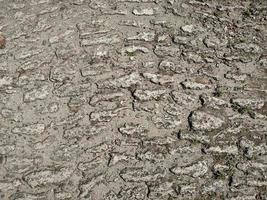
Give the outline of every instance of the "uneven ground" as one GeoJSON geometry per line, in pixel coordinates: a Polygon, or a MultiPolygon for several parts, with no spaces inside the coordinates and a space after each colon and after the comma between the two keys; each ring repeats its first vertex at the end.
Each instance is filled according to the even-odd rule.
{"type": "Polygon", "coordinates": [[[232,0],[56,0],[0,0],[0,199],[19,200],[163,200],[186,199],[211,200],[227,199],[238,200],[267,199],[267,114],[266,77],[267,67],[266,32],[267,0],[248,1],[232,0]]]}

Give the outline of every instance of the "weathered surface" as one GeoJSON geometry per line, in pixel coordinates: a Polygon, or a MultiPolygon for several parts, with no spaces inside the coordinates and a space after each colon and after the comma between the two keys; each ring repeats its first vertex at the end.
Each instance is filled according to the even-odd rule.
{"type": "Polygon", "coordinates": [[[205,112],[201,111],[193,111],[191,115],[190,117],[189,115],[189,122],[191,123],[192,129],[197,130],[209,131],[220,128],[224,123],[225,123],[223,119],[220,118],[205,112]]]}
{"type": "Polygon", "coordinates": [[[6,44],[6,40],[4,36],[0,35],[0,48],[3,49],[4,48],[6,44]]]}
{"type": "Polygon", "coordinates": [[[267,1],[261,0],[250,1],[232,0],[92,0],[0,0],[0,200],[186,200],[190,199],[203,200],[217,199],[246,200],[267,200],[267,134],[266,74],[267,68],[266,29],[267,1]]]}

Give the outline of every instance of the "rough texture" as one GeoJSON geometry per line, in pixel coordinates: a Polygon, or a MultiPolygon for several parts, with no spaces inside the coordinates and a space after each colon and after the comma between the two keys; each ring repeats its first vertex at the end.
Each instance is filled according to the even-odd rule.
{"type": "Polygon", "coordinates": [[[3,49],[5,47],[6,41],[4,36],[0,35],[0,49],[3,49]]]}
{"type": "Polygon", "coordinates": [[[0,0],[0,200],[199,200],[223,199],[236,200],[267,200],[267,116],[266,73],[267,69],[266,30],[267,0],[76,0],[0,0]]]}

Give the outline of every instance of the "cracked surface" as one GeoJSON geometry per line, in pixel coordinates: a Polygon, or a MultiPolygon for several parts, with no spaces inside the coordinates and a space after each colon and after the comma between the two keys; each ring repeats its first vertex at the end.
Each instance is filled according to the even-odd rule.
{"type": "Polygon", "coordinates": [[[0,0],[0,199],[7,200],[153,200],[191,199],[202,200],[208,199],[255,200],[267,200],[267,117],[266,74],[267,70],[266,31],[267,2],[263,0],[251,1],[227,0],[29,0],[0,0]]]}

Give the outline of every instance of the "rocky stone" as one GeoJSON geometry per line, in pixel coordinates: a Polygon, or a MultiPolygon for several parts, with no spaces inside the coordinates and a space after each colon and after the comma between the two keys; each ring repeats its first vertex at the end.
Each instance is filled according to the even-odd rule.
{"type": "Polygon", "coordinates": [[[74,139],[74,138],[78,139],[83,137],[87,137],[88,138],[93,137],[99,135],[107,130],[105,127],[106,126],[76,126],[78,127],[73,127],[70,129],[66,129],[64,132],[63,137],[67,139],[74,139]]]}
{"type": "Polygon", "coordinates": [[[65,83],[67,84],[60,85],[58,88],[54,89],[53,93],[59,97],[61,98],[64,97],[73,97],[82,95],[84,92],[88,91],[92,88],[92,84],[91,83],[87,83],[75,85],[71,83],[65,83]]]}
{"type": "Polygon", "coordinates": [[[47,169],[36,171],[34,171],[29,173],[24,176],[25,181],[33,188],[38,187],[45,185],[52,184],[59,184],[69,178],[73,171],[67,168],[61,168],[59,169],[51,170],[53,169],[47,169]]]}
{"type": "Polygon", "coordinates": [[[115,118],[117,115],[118,117],[119,112],[126,109],[127,108],[116,108],[118,109],[113,109],[102,111],[96,112],[92,112],[89,117],[90,119],[91,120],[95,122],[108,122],[115,118]]]}
{"type": "Polygon", "coordinates": [[[131,159],[133,159],[133,157],[124,153],[113,153],[110,155],[110,159],[108,165],[109,166],[113,166],[117,164],[118,163],[123,162],[125,163],[130,162],[131,159]]]}
{"type": "Polygon", "coordinates": [[[227,173],[230,169],[230,167],[226,165],[216,164],[213,166],[213,170],[216,175],[222,175],[222,176],[227,174],[227,173]]]}
{"type": "Polygon", "coordinates": [[[89,102],[91,105],[95,105],[100,102],[105,101],[113,101],[119,99],[120,99],[125,96],[124,95],[122,92],[113,92],[115,93],[103,94],[97,94],[93,96],[90,98],[89,102]]]}
{"type": "Polygon", "coordinates": [[[127,123],[125,124],[119,128],[119,132],[124,135],[128,136],[135,137],[145,136],[147,131],[147,129],[145,129],[142,125],[138,124],[131,123],[127,123]]]}
{"type": "Polygon", "coordinates": [[[12,133],[16,134],[29,135],[39,135],[45,131],[45,124],[39,123],[35,123],[37,124],[30,124],[20,127],[16,127],[12,129],[12,133]]]}
{"type": "Polygon", "coordinates": [[[179,175],[186,175],[191,176],[195,178],[197,177],[201,177],[205,175],[208,171],[208,167],[206,162],[200,161],[196,163],[189,166],[185,166],[181,167],[182,166],[173,167],[171,170],[174,174],[179,175]]]}
{"type": "Polygon", "coordinates": [[[236,99],[232,99],[231,102],[236,105],[240,107],[246,107],[248,108],[257,110],[262,108],[264,106],[265,102],[263,99],[244,99],[238,98],[236,99]]]}
{"type": "Polygon", "coordinates": [[[247,75],[245,74],[236,73],[235,71],[235,73],[229,72],[225,74],[225,78],[230,79],[237,81],[245,81],[245,80],[247,77],[247,75]]]}
{"type": "Polygon", "coordinates": [[[246,44],[248,43],[240,43],[233,46],[237,49],[242,50],[247,53],[258,53],[260,51],[260,47],[257,45],[252,43],[246,44]]]}
{"type": "Polygon", "coordinates": [[[53,151],[51,156],[50,157],[51,160],[63,162],[69,161],[75,157],[75,156],[83,154],[81,149],[78,145],[74,144],[70,144],[66,145],[67,144],[61,144],[63,145],[58,145],[53,151]]]}
{"type": "Polygon", "coordinates": [[[98,83],[98,87],[101,88],[113,88],[113,87],[117,88],[121,87],[122,88],[128,88],[135,85],[139,84],[141,81],[141,77],[139,73],[135,73],[135,72],[133,73],[119,77],[115,79],[111,79],[103,81],[98,83]]]}
{"type": "Polygon", "coordinates": [[[85,162],[82,162],[78,164],[78,169],[85,172],[88,171],[88,172],[91,171],[96,170],[100,171],[100,168],[104,168],[103,167],[108,165],[108,161],[106,160],[104,156],[97,156],[95,157],[89,161],[85,162]]]}
{"type": "Polygon", "coordinates": [[[9,173],[23,173],[30,170],[30,169],[34,168],[34,164],[37,163],[38,163],[38,159],[32,159],[26,158],[15,156],[9,156],[6,161],[5,163],[6,169],[9,173]]]}
{"type": "Polygon", "coordinates": [[[185,107],[183,108],[194,109],[200,107],[200,102],[198,98],[196,96],[182,92],[174,91],[173,90],[170,94],[173,99],[177,105],[178,104],[180,106],[185,107]]]}
{"type": "Polygon", "coordinates": [[[147,185],[141,184],[137,185],[133,185],[129,187],[124,187],[119,191],[118,195],[117,195],[119,199],[134,199],[138,200],[145,199],[148,193],[148,190],[146,186],[147,185]]]}
{"type": "Polygon", "coordinates": [[[52,68],[50,74],[50,80],[53,81],[63,82],[64,81],[71,80],[73,75],[76,73],[76,70],[73,69],[75,68],[67,65],[71,65],[69,63],[65,63],[61,65],[64,65],[62,66],[57,66],[52,68]],[[66,65],[68,66],[65,66],[66,65]]]}
{"type": "Polygon", "coordinates": [[[172,57],[179,56],[180,51],[179,48],[174,47],[170,46],[157,45],[154,50],[154,52],[157,56],[162,57],[168,57],[166,56],[172,57]]]}
{"type": "Polygon", "coordinates": [[[187,57],[188,62],[191,63],[195,63],[200,64],[204,62],[202,56],[197,53],[193,52],[184,52],[183,55],[186,59],[187,57]]]}
{"type": "Polygon", "coordinates": [[[191,33],[195,31],[195,26],[191,24],[192,25],[186,25],[181,27],[181,28],[184,32],[191,33]]]}
{"type": "Polygon", "coordinates": [[[11,85],[13,81],[12,79],[13,78],[8,76],[4,76],[0,78],[0,87],[7,86],[11,85]]]}
{"type": "Polygon", "coordinates": [[[208,146],[211,142],[211,140],[209,136],[202,133],[201,132],[192,134],[193,133],[185,132],[181,132],[180,134],[179,132],[179,137],[184,140],[192,141],[202,143],[200,144],[205,144],[207,145],[208,143],[208,146]]]}
{"type": "Polygon", "coordinates": [[[11,152],[12,152],[16,149],[15,146],[16,145],[1,145],[0,148],[0,153],[3,155],[7,155],[11,152]]]}
{"type": "Polygon", "coordinates": [[[210,37],[206,37],[203,42],[204,42],[205,45],[209,48],[217,48],[221,46],[222,44],[222,43],[217,37],[213,36],[208,36],[210,37]]]}
{"type": "Polygon", "coordinates": [[[205,152],[213,154],[227,154],[238,155],[239,151],[238,153],[238,149],[237,146],[231,145],[233,146],[226,146],[222,147],[216,146],[212,147],[214,146],[208,148],[208,149],[205,150],[205,152]]]}
{"type": "Polygon", "coordinates": [[[0,0],[0,200],[11,200],[133,200],[244,199],[266,199],[266,164],[267,156],[266,134],[267,130],[266,77],[267,62],[266,45],[266,6],[262,1],[258,1],[148,0],[28,0],[0,0]]]}
{"type": "Polygon", "coordinates": [[[137,159],[144,161],[148,161],[152,163],[157,163],[164,162],[167,156],[167,149],[163,147],[159,146],[148,146],[143,149],[137,152],[136,155],[137,159]]]}
{"type": "Polygon", "coordinates": [[[180,193],[182,197],[186,196],[188,198],[196,198],[198,194],[197,184],[185,184],[181,186],[180,193]]]}
{"type": "Polygon", "coordinates": [[[31,90],[25,93],[24,94],[23,100],[26,102],[32,102],[38,100],[43,100],[47,98],[50,93],[50,86],[46,85],[42,85],[44,86],[41,86],[37,88],[31,90]]]}
{"type": "Polygon", "coordinates": [[[151,119],[155,126],[160,129],[172,129],[180,127],[180,126],[182,123],[183,122],[179,119],[180,118],[176,116],[164,115],[166,114],[162,114],[160,115],[156,115],[152,116],[152,118],[151,119]]]}
{"type": "Polygon", "coordinates": [[[135,40],[143,41],[147,42],[151,42],[155,40],[155,36],[157,35],[153,32],[141,32],[137,34],[138,35],[128,37],[127,39],[128,41],[135,40]]]}
{"type": "Polygon", "coordinates": [[[90,194],[93,189],[103,181],[104,177],[102,174],[99,174],[87,180],[86,182],[81,184],[80,187],[80,191],[81,191],[79,195],[80,198],[87,198],[91,196],[90,194]]]}
{"type": "Polygon", "coordinates": [[[176,44],[183,45],[190,45],[191,38],[190,40],[190,38],[185,36],[175,35],[176,36],[172,36],[174,37],[172,38],[174,43],[176,44]]]}
{"type": "Polygon", "coordinates": [[[211,97],[207,95],[204,94],[200,96],[200,98],[205,106],[215,109],[219,109],[218,110],[222,108],[230,107],[229,103],[219,98],[213,97],[211,97]]]}
{"type": "Polygon", "coordinates": [[[243,171],[244,172],[248,172],[252,170],[259,170],[263,172],[267,171],[267,165],[263,163],[257,162],[242,162],[237,164],[237,168],[243,171]]]}
{"type": "Polygon", "coordinates": [[[4,36],[2,35],[0,35],[0,49],[3,49],[6,45],[6,40],[4,36]]]}
{"type": "Polygon", "coordinates": [[[15,120],[13,121],[17,122],[21,121],[22,118],[21,113],[14,113],[14,110],[6,108],[3,108],[0,112],[1,116],[4,118],[10,119],[11,120],[15,120]]]}
{"type": "Polygon", "coordinates": [[[145,53],[149,53],[150,51],[147,47],[143,46],[131,45],[133,46],[129,46],[122,48],[121,53],[123,55],[127,55],[132,56],[138,53],[138,52],[145,53]]]}
{"type": "Polygon", "coordinates": [[[176,188],[174,183],[170,181],[164,181],[164,182],[160,184],[156,183],[149,184],[149,189],[150,193],[148,194],[149,198],[154,199],[165,199],[170,197],[173,198],[177,198],[176,188]]]}
{"type": "Polygon", "coordinates": [[[144,9],[139,8],[137,9],[133,9],[133,11],[132,11],[134,15],[141,16],[150,16],[155,14],[155,10],[152,8],[142,8],[144,9]]]}
{"type": "Polygon", "coordinates": [[[145,170],[142,168],[135,167],[133,168],[127,168],[123,169],[120,173],[120,175],[125,181],[136,182],[153,181],[155,181],[159,178],[163,176],[164,176],[164,172],[162,169],[158,168],[153,169],[149,170],[145,170]]]}
{"type": "Polygon", "coordinates": [[[185,89],[200,90],[202,90],[206,88],[209,88],[209,85],[204,84],[195,82],[189,80],[185,80],[187,81],[184,81],[181,83],[185,89]]]}
{"type": "Polygon", "coordinates": [[[166,94],[166,90],[135,90],[133,94],[134,97],[138,100],[142,101],[157,100],[165,94],[166,94]]]}
{"type": "Polygon", "coordinates": [[[0,186],[2,191],[9,191],[13,189],[15,189],[21,185],[21,182],[19,180],[15,180],[11,182],[6,182],[2,181],[0,182],[0,186]]]}
{"type": "Polygon", "coordinates": [[[192,129],[202,131],[211,131],[222,127],[225,123],[225,121],[224,120],[220,118],[205,112],[201,111],[194,111],[189,117],[189,122],[191,126],[192,129]]]}
{"type": "Polygon", "coordinates": [[[133,20],[122,20],[118,23],[123,26],[128,26],[139,27],[143,26],[143,23],[139,22],[141,21],[133,20]]]}
{"type": "Polygon", "coordinates": [[[170,84],[170,83],[174,82],[174,78],[171,76],[156,74],[146,73],[141,74],[147,79],[148,79],[153,83],[162,85],[166,84],[170,84]]]}
{"type": "Polygon", "coordinates": [[[184,73],[185,71],[174,63],[170,61],[166,60],[162,60],[164,61],[161,61],[158,67],[159,69],[160,70],[164,72],[167,72],[168,74],[168,72],[172,74],[173,73],[184,73]]]}
{"type": "Polygon", "coordinates": [[[87,39],[85,39],[81,40],[81,41],[80,45],[83,46],[90,46],[103,44],[106,45],[111,45],[116,44],[121,42],[120,36],[117,34],[108,34],[110,35],[101,36],[93,38],[87,39]]]}
{"type": "Polygon", "coordinates": [[[59,200],[68,200],[74,197],[73,196],[70,192],[58,192],[56,193],[55,194],[55,198],[59,200]]]}
{"type": "Polygon", "coordinates": [[[36,194],[26,193],[18,192],[13,194],[9,197],[12,199],[17,200],[37,200],[37,199],[41,200],[45,200],[47,197],[45,193],[40,193],[36,194]]]}

